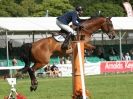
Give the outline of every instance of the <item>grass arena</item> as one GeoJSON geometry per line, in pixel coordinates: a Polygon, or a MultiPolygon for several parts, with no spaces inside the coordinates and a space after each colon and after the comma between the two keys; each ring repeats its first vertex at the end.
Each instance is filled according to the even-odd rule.
{"type": "MultiPolygon", "coordinates": [[[[93,99],[128,99],[132,99],[133,95],[133,89],[132,91],[133,85],[133,74],[131,73],[126,73],[124,74],[111,74],[101,75],[89,76],[85,76],[86,89],[90,91],[92,98],[93,99]]],[[[39,84],[38,89],[34,92],[30,92],[29,88],[30,84],[30,79],[28,78],[21,79],[17,79],[17,83],[16,87],[17,91],[21,93],[27,97],[27,99],[71,99],[72,97],[72,78],[70,77],[52,78],[49,78],[46,77],[42,78],[38,78],[39,84]]],[[[3,99],[4,96],[9,94],[10,90],[10,85],[8,85],[7,81],[2,79],[0,79],[0,98],[3,99]]]]}

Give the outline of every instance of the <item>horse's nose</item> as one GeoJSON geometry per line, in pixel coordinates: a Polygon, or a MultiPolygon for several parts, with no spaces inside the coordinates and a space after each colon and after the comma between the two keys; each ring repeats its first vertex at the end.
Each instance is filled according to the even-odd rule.
{"type": "Polygon", "coordinates": [[[112,39],[112,35],[108,34],[110,35],[108,35],[110,39],[112,39]]]}
{"type": "Polygon", "coordinates": [[[116,36],[116,32],[114,30],[112,34],[112,38],[113,40],[116,36]]]}
{"type": "Polygon", "coordinates": [[[111,35],[110,33],[109,37],[110,39],[114,39],[115,37],[115,35],[111,35]]]}
{"type": "Polygon", "coordinates": [[[112,39],[116,38],[115,37],[115,35],[113,35],[112,39]]]}
{"type": "Polygon", "coordinates": [[[113,35],[112,34],[111,39],[114,39],[115,37],[115,35],[113,35]]]}

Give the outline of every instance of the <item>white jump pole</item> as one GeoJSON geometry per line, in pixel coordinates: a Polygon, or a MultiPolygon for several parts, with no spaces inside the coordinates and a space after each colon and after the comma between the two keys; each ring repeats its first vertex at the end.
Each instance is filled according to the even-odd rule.
{"type": "Polygon", "coordinates": [[[72,72],[73,76],[72,74],[73,82],[73,99],[88,99],[88,97],[86,93],[85,85],[84,74],[84,41],[73,41],[72,44],[73,53],[72,68],[72,72]]]}
{"type": "MultiPolygon", "coordinates": [[[[81,48],[80,43],[79,41],[77,44],[78,50],[78,55],[79,53],[78,57],[79,56],[80,70],[81,76],[81,80],[82,84],[81,82],[82,86],[82,91],[83,99],[86,99],[86,95],[85,86],[84,74],[83,70],[84,72],[83,68],[83,64],[85,63],[81,63],[85,60],[82,58],[81,52],[81,48]],[[82,59],[83,59],[83,60],[82,61],[82,59]]],[[[83,50],[83,52],[84,52],[84,51],[83,50]]]]}

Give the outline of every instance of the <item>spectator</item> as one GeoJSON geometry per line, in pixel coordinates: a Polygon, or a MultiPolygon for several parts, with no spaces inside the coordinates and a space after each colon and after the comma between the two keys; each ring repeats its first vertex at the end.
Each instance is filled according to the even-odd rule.
{"type": "Polygon", "coordinates": [[[65,59],[66,58],[62,57],[60,59],[60,64],[65,64],[65,59]]]}
{"type": "Polygon", "coordinates": [[[124,60],[125,60],[125,57],[123,53],[121,53],[121,59],[124,60]]]}
{"type": "Polygon", "coordinates": [[[67,57],[66,60],[66,64],[70,64],[71,62],[71,61],[70,57],[67,57]]]}
{"type": "Polygon", "coordinates": [[[130,52],[131,60],[133,60],[133,49],[131,49],[130,52]]]}
{"type": "Polygon", "coordinates": [[[126,61],[131,60],[131,55],[130,57],[129,53],[126,53],[125,55],[125,59],[126,61]]]}
{"type": "Polygon", "coordinates": [[[58,70],[60,69],[54,64],[51,66],[51,70],[53,73],[53,77],[59,77],[59,75],[60,73],[62,77],[62,72],[58,70]]]}
{"type": "Polygon", "coordinates": [[[109,54],[113,56],[118,55],[118,53],[115,48],[111,47],[109,50],[109,54]]]}
{"type": "MultiPolygon", "coordinates": [[[[17,59],[14,57],[12,61],[12,65],[15,66],[17,65],[17,59]]],[[[13,76],[16,76],[17,74],[17,70],[13,69],[15,70],[12,70],[13,74],[13,76]]]]}
{"type": "Polygon", "coordinates": [[[17,61],[15,57],[14,57],[12,61],[12,65],[15,66],[17,65],[17,61]]]}
{"type": "Polygon", "coordinates": [[[102,47],[98,47],[97,52],[98,57],[101,58],[105,58],[104,56],[105,52],[104,54],[104,48],[102,47]]]}
{"type": "Polygon", "coordinates": [[[44,68],[44,70],[46,74],[46,76],[51,77],[53,76],[53,73],[52,73],[50,65],[48,63],[47,67],[44,68]]]}

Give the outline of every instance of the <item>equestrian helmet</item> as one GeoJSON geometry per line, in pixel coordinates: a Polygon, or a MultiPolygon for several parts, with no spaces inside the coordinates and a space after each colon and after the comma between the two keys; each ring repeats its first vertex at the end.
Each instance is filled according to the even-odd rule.
{"type": "Polygon", "coordinates": [[[74,9],[79,12],[79,11],[83,11],[83,7],[82,6],[78,6],[74,9]]]}

